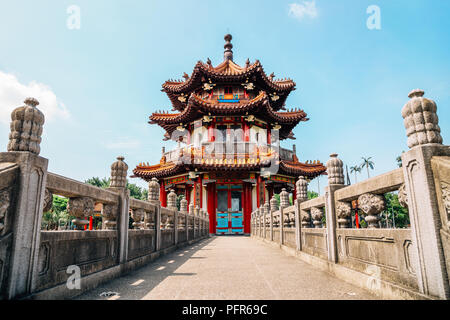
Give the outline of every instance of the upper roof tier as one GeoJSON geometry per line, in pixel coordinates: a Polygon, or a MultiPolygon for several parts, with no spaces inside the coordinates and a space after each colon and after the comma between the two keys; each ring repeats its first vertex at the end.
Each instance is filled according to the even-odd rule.
{"type": "Polygon", "coordinates": [[[275,75],[273,73],[267,76],[259,60],[252,63],[247,59],[245,66],[241,67],[233,61],[233,56],[231,40],[231,35],[225,35],[226,42],[224,56],[224,61],[214,68],[209,58],[206,63],[198,61],[191,75],[183,74],[184,80],[171,80],[164,82],[162,91],[166,92],[173,105],[176,110],[181,111],[187,106],[187,102],[179,99],[180,96],[188,96],[193,92],[203,89],[206,82],[213,85],[220,84],[224,85],[229,84],[240,84],[251,83],[257,91],[262,90],[280,97],[272,103],[272,108],[276,111],[282,109],[290,92],[295,89],[295,82],[290,79],[274,79],[275,75]]]}

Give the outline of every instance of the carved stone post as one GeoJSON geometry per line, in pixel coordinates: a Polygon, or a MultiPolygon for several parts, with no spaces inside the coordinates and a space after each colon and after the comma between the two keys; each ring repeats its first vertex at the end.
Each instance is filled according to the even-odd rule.
{"type": "Polygon", "coordinates": [[[338,202],[336,206],[336,212],[338,219],[337,221],[339,225],[339,228],[348,228],[350,227],[351,207],[350,203],[346,202],[338,202]]]}
{"type": "Polygon", "coordinates": [[[295,208],[295,225],[296,249],[301,251],[302,247],[301,240],[303,223],[302,218],[302,211],[300,207],[302,203],[308,200],[307,191],[308,183],[305,177],[299,176],[298,180],[296,183],[296,200],[294,204],[295,208]]]}
{"type": "Polygon", "coordinates": [[[284,244],[284,228],[288,228],[289,226],[289,218],[285,216],[285,212],[284,214],[285,209],[289,206],[289,193],[285,190],[287,189],[283,188],[281,193],[280,194],[280,240],[280,244],[284,244]]]}
{"type": "Polygon", "coordinates": [[[0,191],[0,236],[2,240],[0,244],[0,284],[1,295],[6,299],[14,299],[26,296],[34,290],[38,272],[38,262],[40,242],[40,232],[47,177],[48,160],[39,156],[42,130],[45,118],[41,111],[36,108],[38,101],[32,98],[26,98],[25,105],[15,109],[11,115],[11,129],[7,148],[8,152],[0,152],[0,164],[14,164],[15,172],[11,177],[12,181],[2,177],[0,184],[7,188],[0,191]]]}
{"type": "Polygon", "coordinates": [[[274,240],[273,237],[274,219],[273,212],[277,210],[278,210],[278,204],[276,199],[273,195],[272,198],[270,201],[270,240],[272,241],[274,240]]]}
{"type": "MultiPolygon", "coordinates": [[[[327,234],[328,256],[329,261],[336,263],[338,258],[337,251],[337,246],[336,229],[337,225],[335,203],[335,191],[345,187],[344,183],[343,162],[339,159],[337,154],[331,154],[329,159],[326,164],[328,177],[328,186],[325,187],[325,207],[327,234]]],[[[313,213],[311,209],[311,214],[313,213]]]]}
{"type": "Polygon", "coordinates": [[[119,246],[119,260],[120,264],[126,263],[128,255],[128,235],[129,223],[130,197],[130,193],[126,186],[128,165],[124,161],[124,156],[119,156],[115,162],[111,166],[111,183],[108,189],[118,194],[119,199],[119,203],[118,207],[119,211],[118,220],[119,246]]]}
{"type": "Polygon", "coordinates": [[[156,235],[156,251],[160,250],[161,246],[161,214],[160,191],[160,184],[158,183],[158,179],[154,178],[152,178],[152,179],[149,183],[149,191],[148,198],[149,202],[155,205],[156,210],[154,214],[154,226],[156,235]]]}
{"type": "Polygon", "coordinates": [[[263,238],[266,239],[266,235],[267,221],[267,217],[269,213],[270,209],[269,200],[267,199],[264,205],[264,225],[263,238]]]}
{"type": "Polygon", "coordinates": [[[376,195],[368,193],[363,195],[359,196],[358,201],[359,206],[366,215],[365,220],[368,224],[368,228],[379,228],[378,222],[380,219],[379,215],[385,208],[385,198],[381,195],[376,195]]]}
{"type": "MultiPolygon", "coordinates": [[[[442,224],[437,203],[436,186],[433,180],[433,173],[431,163],[433,157],[450,157],[450,147],[442,145],[442,139],[438,122],[436,102],[423,97],[424,91],[417,89],[408,94],[410,99],[402,109],[402,113],[410,150],[401,155],[407,196],[408,207],[411,223],[411,230],[418,258],[417,273],[419,288],[422,293],[445,299],[450,299],[449,276],[445,264],[446,259],[443,248],[449,245],[449,237],[442,224]]],[[[447,261],[450,261],[450,252],[447,252],[447,261]]]]}
{"type": "Polygon", "coordinates": [[[187,201],[184,196],[183,198],[180,202],[180,212],[183,214],[179,216],[181,217],[180,223],[180,227],[182,227],[185,231],[186,229],[186,236],[187,234],[187,223],[188,205],[188,201],[187,201]]]}

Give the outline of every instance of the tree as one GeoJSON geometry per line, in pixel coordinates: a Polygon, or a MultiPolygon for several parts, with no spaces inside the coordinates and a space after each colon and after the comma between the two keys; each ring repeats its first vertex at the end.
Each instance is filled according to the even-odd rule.
{"type": "Polygon", "coordinates": [[[310,200],[318,197],[319,195],[318,193],[314,191],[309,191],[308,189],[307,194],[308,200],[310,200]]]}
{"type": "Polygon", "coordinates": [[[384,214],[382,214],[382,218],[387,214],[387,218],[391,224],[397,228],[406,228],[410,225],[409,214],[408,209],[401,206],[398,199],[398,193],[391,192],[384,195],[386,202],[386,208],[384,214]]]}
{"type": "Polygon", "coordinates": [[[355,174],[355,183],[357,183],[357,173],[360,173],[362,169],[363,168],[357,165],[350,167],[350,172],[355,174]]]}
{"type": "MultiPolygon", "coordinates": [[[[135,184],[129,183],[127,179],[126,187],[130,192],[130,197],[140,200],[147,200],[148,198],[148,190],[140,187],[135,184]]],[[[104,178],[94,177],[89,179],[88,179],[84,182],[101,188],[108,188],[110,184],[110,178],[104,178]]]]}
{"type": "Polygon", "coordinates": [[[105,178],[101,179],[98,177],[95,177],[88,179],[84,182],[101,188],[105,188],[109,187],[110,183],[110,178],[105,178]]]}
{"type": "MultiPolygon", "coordinates": [[[[402,162],[401,155],[397,157],[396,160],[398,167],[402,167],[402,162]]],[[[404,151],[401,152],[404,153],[404,151]]]]}
{"type": "Polygon", "coordinates": [[[59,225],[61,221],[65,221],[66,225],[68,222],[75,217],[70,217],[67,211],[67,207],[68,199],[66,198],[53,195],[53,199],[52,208],[48,211],[43,213],[42,222],[42,228],[49,230],[57,230],[59,225]]]}
{"type": "Polygon", "coordinates": [[[368,178],[370,178],[369,169],[374,169],[374,162],[372,161],[371,160],[372,157],[367,157],[369,158],[362,157],[363,162],[360,167],[362,168],[366,167],[368,176],[368,178]]]}

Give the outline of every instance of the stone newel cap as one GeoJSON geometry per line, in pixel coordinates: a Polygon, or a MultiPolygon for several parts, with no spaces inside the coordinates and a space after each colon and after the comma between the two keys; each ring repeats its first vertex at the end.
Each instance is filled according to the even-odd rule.
{"type": "Polygon", "coordinates": [[[411,91],[408,95],[409,98],[418,97],[422,97],[424,95],[424,91],[420,89],[415,89],[411,91]]]}
{"type": "Polygon", "coordinates": [[[338,154],[337,153],[333,153],[329,155],[331,156],[329,157],[334,158],[338,156],[338,154]]]}
{"type": "Polygon", "coordinates": [[[25,99],[24,102],[27,106],[36,107],[38,104],[39,106],[39,101],[36,99],[32,97],[29,97],[25,99]]]}

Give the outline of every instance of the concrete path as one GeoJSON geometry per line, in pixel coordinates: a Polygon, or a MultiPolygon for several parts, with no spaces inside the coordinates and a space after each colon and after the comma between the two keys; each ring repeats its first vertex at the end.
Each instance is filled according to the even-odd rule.
{"type": "Polygon", "coordinates": [[[76,298],[79,299],[107,299],[111,300],[134,299],[158,300],[163,299],[190,299],[194,300],[213,299],[253,299],[257,300],[262,299],[297,299],[301,300],[318,299],[350,299],[355,300],[380,299],[366,291],[333,277],[326,273],[315,269],[310,265],[285,254],[279,249],[274,248],[248,237],[236,236],[213,237],[176,251],[123,277],[111,281],[76,298]],[[118,292],[118,296],[102,297],[101,292],[118,292]]]}

